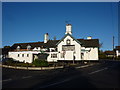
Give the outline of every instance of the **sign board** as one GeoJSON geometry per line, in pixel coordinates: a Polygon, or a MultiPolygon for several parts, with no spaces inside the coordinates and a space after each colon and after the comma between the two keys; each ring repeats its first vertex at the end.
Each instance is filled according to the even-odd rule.
{"type": "Polygon", "coordinates": [[[74,51],[75,49],[75,45],[63,45],[62,47],[62,51],[74,51]]]}

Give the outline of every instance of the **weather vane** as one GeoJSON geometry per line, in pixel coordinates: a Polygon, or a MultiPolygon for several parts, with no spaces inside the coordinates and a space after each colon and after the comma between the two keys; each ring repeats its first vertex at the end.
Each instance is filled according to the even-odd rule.
{"type": "Polygon", "coordinates": [[[70,24],[71,20],[66,20],[65,22],[66,24],[70,24]]]}

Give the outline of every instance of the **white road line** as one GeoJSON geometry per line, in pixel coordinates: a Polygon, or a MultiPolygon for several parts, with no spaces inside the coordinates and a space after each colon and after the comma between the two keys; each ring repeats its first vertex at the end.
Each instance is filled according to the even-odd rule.
{"type": "Polygon", "coordinates": [[[24,76],[26,77],[22,77],[22,79],[29,78],[33,76],[24,76]]]}
{"type": "Polygon", "coordinates": [[[84,68],[89,66],[91,65],[86,65],[77,67],[76,66],[77,70],[79,68],[84,68]]]}
{"type": "Polygon", "coordinates": [[[108,69],[107,67],[99,70],[94,71],[90,73],[87,73],[91,75],[92,74],[102,71],[108,69]]]}
{"type": "Polygon", "coordinates": [[[4,80],[0,81],[0,82],[11,81],[13,79],[8,79],[4,80]]]}
{"type": "Polygon", "coordinates": [[[85,65],[76,67],[74,68],[80,69],[78,68],[83,68],[88,67],[93,65],[95,64],[91,64],[89,65],[85,65]]]}
{"type": "Polygon", "coordinates": [[[40,87],[41,88],[48,88],[46,87],[57,85],[65,82],[70,80],[71,79],[68,79],[58,82],[47,85],[40,87]]]}

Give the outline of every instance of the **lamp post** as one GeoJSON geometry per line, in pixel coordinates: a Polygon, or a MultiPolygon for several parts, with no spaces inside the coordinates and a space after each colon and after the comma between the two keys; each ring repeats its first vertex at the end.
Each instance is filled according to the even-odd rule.
{"type": "Polygon", "coordinates": [[[114,35],[113,37],[113,61],[115,57],[114,46],[114,35]]]}
{"type": "Polygon", "coordinates": [[[75,62],[75,50],[73,53],[73,65],[75,62]]]}

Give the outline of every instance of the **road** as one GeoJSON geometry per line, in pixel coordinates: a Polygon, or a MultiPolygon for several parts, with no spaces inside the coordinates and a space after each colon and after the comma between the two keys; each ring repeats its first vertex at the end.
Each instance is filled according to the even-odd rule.
{"type": "Polygon", "coordinates": [[[2,87],[3,89],[8,88],[28,88],[32,90],[38,90],[41,88],[120,88],[120,61],[104,61],[99,63],[98,63],[92,66],[81,68],[79,68],[79,66],[62,69],[53,70],[37,71],[21,70],[17,70],[13,69],[3,68],[2,74],[3,78],[2,83],[2,87]]]}

